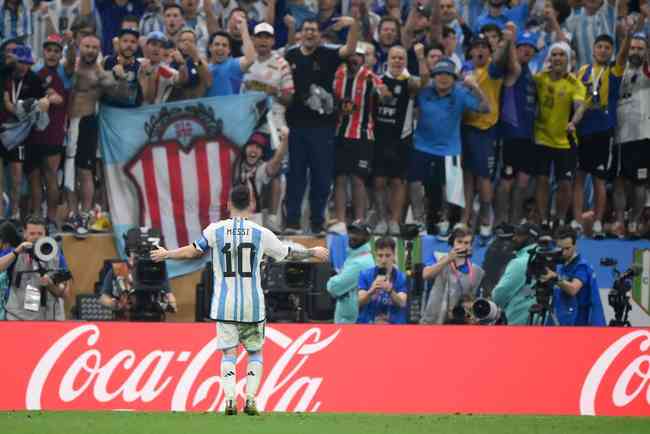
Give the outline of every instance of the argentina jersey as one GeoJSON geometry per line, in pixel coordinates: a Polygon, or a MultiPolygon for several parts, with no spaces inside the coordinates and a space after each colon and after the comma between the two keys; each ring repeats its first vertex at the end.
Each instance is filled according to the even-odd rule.
{"type": "Polygon", "coordinates": [[[282,260],[288,255],[289,249],[269,230],[246,219],[236,217],[211,224],[204,230],[200,239],[194,242],[194,247],[205,254],[209,248],[213,249],[211,257],[214,275],[213,292],[210,315],[213,320],[233,322],[252,323],[265,321],[265,308],[264,297],[261,285],[260,265],[263,255],[267,255],[276,260],[282,260]]]}

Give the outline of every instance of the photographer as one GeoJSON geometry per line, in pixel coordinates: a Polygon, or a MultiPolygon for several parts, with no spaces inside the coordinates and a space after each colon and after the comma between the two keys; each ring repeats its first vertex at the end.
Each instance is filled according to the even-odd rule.
{"type": "Polygon", "coordinates": [[[169,281],[165,271],[165,277],[161,279],[158,291],[142,291],[136,280],[138,261],[148,259],[141,256],[147,256],[149,251],[157,247],[154,243],[148,240],[149,231],[142,232],[140,228],[135,228],[128,231],[125,235],[125,249],[129,259],[125,262],[114,262],[106,272],[102,281],[100,303],[114,311],[118,320],[128,319],[133,320],[164,320],[164,310],[175,313],[178,309],[176,299],[170,288],[169,281]],[[160,293],[160,299],[156,296],[160,293]]]}
{"type": "Polygon", "coordinates": [[[347,226],[348,236],[348,246],[346,259],[340,272],[336,275],[331,277],[327,283],[327,291],[336,301],[335,316],[334,323],[356,323],[359,312],[358,295],[357,291],[360,273],[365,270],[374,266],[374,260],[372,255],[370,243],[371,233],[370,227],[362,223],[355,222],[347,226]]]}
{"type": "Polygon", "coordinates": [[[492,299],[505,313],[510,325],[527,325],[531,306],[535,303],[534,293],[532,289],[534,282],[527,282],[527,272],[531,251],[536,248],[536,241],[539,234],[534,226],[529,224],[523,224],[516,227],[513,239],[515,254],[506,267],[505,271],[492,292],[492,299]]]}
{"type": "MultiPolygon", "coordinates": [[[[0,227],[0,257],[3,257],[7,255],[12,255],[13,250],[20,244],[20,237],[14,225],[6,220],[0,227]]],[[[9,295],[11,270],[11,267],[7,270],[0,272],[0,320],[5,320],[5,305],[9,295]]]]}
{"type": "Polygon", "coordinates": [[[382,237],[375,242],[375,254],[376,266],[361,272],[358,285],[358,300],[360,312],[357,323],[393,324],[405,324],[407,315],[407,283],[405,274],[395,266],[395,241],[389,237],[382,237]]]}
{"type": "Polygon", "coordinates": [[[603,308],[599,293],[599,289],[593,268],[577,253],[576,243],[577,235],[576,231],[570,228],[561,228],[558,233],[556,241],[558,246],[561,250],[564,263],[560,267],[558,273],[547,269],[547,273],[539,279],[543,282],[555,282],[553,297],[554,311],[561,326],[606,326],[603,308]]]}
{"type": "Polygon", "coordinates": [[[24,241],[10,253],[0,258],[0,271],[8,270],[12,265],[10,292],[6,307],[7,320],[64,320],[65,316],[63,299],[68,293],[69,287],[67,282],[70,278],[66,261],[61,251],[54,240],[46,238],[46,221],[40,217],[32,216],[26,220],[24,228],[24,241]]]}
{"type": "Polygon", "coordinates": [[[427,265],[423,270],[422,274],[424,280],[433,280],[433,286],[423,306],[420,324],[466,323],[466,303],[473,300],[484,276],[484,270],[471,261],[473,236],[471,231],[465,224],[459,224],[453,230],[448,242],[451,248],[448,254],[435,263],[427,265]]]}

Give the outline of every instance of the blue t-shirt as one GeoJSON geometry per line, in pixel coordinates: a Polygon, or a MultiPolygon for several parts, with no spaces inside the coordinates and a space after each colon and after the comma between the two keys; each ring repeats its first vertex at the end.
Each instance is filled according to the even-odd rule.
{"type": "Polygon", "coordinates": [[[500,29],[504,28],[506,23],[510,21],[514,22],[519,29],[524,29],[529,13],[528,1],[511,9],[503,9],[501,15],[495,16],[489,15],[488,9],[478,18],[476,23],[475,32],[480,32],[481,28],[488,24],[496,24],[500,29]]]}
{"type": "MultiPolygon", "coordinates": [[[[407,307],[400,307],[394,304],[390,295],[382,291],[373,296],[365,306],[361,307],[357,321],[357,323],[374,323],[377,315],[388,316],[388,322],[392,324],[406,324],[407,307]]],[[[358,286],[360,290],[368,290],[371,286],[377,275],[379,267],[375,267],[362,271],[359,276],[359,282],[358,286]]],[[[394,268],[391,274],[391,281],[395,292],[400,293],[408,293],[406,276],[400,271],[394,268]]]]}
{"type": "Polygon", "coordinates": [[[478,111],[480,104],[479,99],[464,86],[456,84],[450,94],[440,98],[433,86],[427,87],[420,91],[417,98],[420,112],[419,119],[414,135],[415,149],[428,154],[438,156],[459,155],[461,152],[460,127],[463,115],[466,110],[478,111]]]}
{"type": "Polygon", "coordinates": [[[555,312],[558,318],[559,325],[574,326],[605,326],[605,322],[604,313],[600,297],[598,285],[593,269],[584,261],[578,256],[570,263],[566,265],[562,265],[559,270],[559,274],[562,279],[569,280],[577,279],[583,284],[576,296],[571,296],[567,294],[558,287],[554,287],[554,298],[555,312]]]}
{"type": "MultiPolygon", "coordinates": [[[[610,65],[607,101],[604,111],[598,99],[596,106],[586,110],[581,121],[577,126],[579,135],[587,135],[615,130],[616,124],[616,117],[622,77],[616,76],[613,71],[616,66],[610,65]]],[[[592,74],[592,66],[588,66],[581,82],[587,87],[588,96],[592,96],[592,86],[589,79],[592,74]]]]}
{"type": "Polygon", "coordinates": [[[205,92],[207,97],[238,94],[244,75],[241,69],[240,59],[236,58],[230,58],[219,64],[211,64],[209,67],[209,71],[212,76],[212,86],[205,92]]]}

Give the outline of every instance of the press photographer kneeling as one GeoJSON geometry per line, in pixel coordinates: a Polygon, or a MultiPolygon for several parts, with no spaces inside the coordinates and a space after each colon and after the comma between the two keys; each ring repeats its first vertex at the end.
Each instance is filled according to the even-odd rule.
{"type": "Polygon", "coordinates": [[[133,228],[124,235],[125,245],[125,252],[128,257],[127,261],[113,262],[108,269],[103,277],[101,290],[100,303],[116,312],[116,319],[120,320],[141,321],[164,321],[166,312],[177,313],[177,305],[175,297],[171,291],[165,263],[154,263],[150,257],[150,252],[156,248],[161,243],[161,237],[158,231],[147,228],[133,228]]]}
{"type": "Polygon", "coordinates": [[[0,258],[0,271],[8,270],[11,280],[9,297],[6,306],[6,320],[65,320],[64,299],[69,290],[68,282],[72,277],[68,270],[67,263],[55,239],[46,236],[46,221],[36,216],[27,218],[24,228],[24,241],[10,253],[0,258]]]}
{"type": "Polygon", "coordinates": [[[554,285],[553,294],[553,307],[559,325],[568,326],[606,326],[603,308],[599,293],[599,289],[594,270],[578,253],[576,244],[577,234],[572,228],[563,228],[558,233],[556,240],[557,245],[561,250],[562,263],[557,273],[547,268],[547,274],[540,277],[540,281],[549,283],[554,285]]]}

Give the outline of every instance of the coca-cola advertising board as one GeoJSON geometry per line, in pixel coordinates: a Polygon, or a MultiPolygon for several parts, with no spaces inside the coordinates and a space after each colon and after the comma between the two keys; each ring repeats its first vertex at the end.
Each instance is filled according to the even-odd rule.
{"type": "MultiPolygon", "coordinates": [[[[268,411],[403,413],[515,413],[609,415],[650,415],[650,330],[634,328],[606,328],[423,326],[275,324],[267,326],[264,353],[264,377],[258,393],[258,408],[268,411]]],[[[220,352],[216,351],[215,324],[155,324],[66,322],[54,323],[2,322],[0,328],[3,350],[0,366],[0,410],[127,410],[150,411],[215,411],[223,409],[224,399],[219,376],[220,352]]],[[[238,390],[241,397],[245,384],[246,355],[241,353],[238,362],[238,390]]]]}

